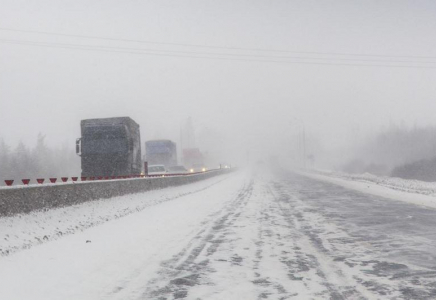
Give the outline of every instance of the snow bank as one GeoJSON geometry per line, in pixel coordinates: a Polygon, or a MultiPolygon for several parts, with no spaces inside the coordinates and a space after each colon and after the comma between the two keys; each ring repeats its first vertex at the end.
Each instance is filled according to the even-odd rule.
{"type": "Polygon", "coordinates": [[[436,208],[436,182],[427,182],[382,176],[377,176],[369,173],[361,174],[349,174],[341,172],[321,170],[311,170],[311,171],[299,173],[305,176],[320,180],[327,181],[344,187],[379,196],[432,208],[436,208]]]}
{"type": "Polygon", "coordinates": [[[411,193],[416,193],[420,194],[436,196],[436,182],[427,182],[416,180],[410,180],[399,178],[383,176],[377,176],[369,173],[359,174],[349,174],[341,172],[325,171],[313,171],[317,174],[326,175],[332,177],[339,178],[356,181],[373,183],[393,189],[411,193]]]}

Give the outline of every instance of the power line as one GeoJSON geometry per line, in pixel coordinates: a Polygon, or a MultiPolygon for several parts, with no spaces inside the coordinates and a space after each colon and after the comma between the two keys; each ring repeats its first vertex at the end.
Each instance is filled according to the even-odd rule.
{"type": "Polygon", "coordinates": [[[178,46],[203,48],[214,49],[230,50],[253,51],[267,52],[288,53],[298,54],[317,55],[347,56],[375,57],[396,58],[432,59],[436,59],[436,56],[421,56],[395,55],[373,54],[342,53],[340,52],[326,52],[296,51],[277,49],[254,48],[238,47],[212,46],[186,43],[164,42],[159,42],[153,41],[118,38],[72,34],[61,33],[42,31],[5,28],[0,28],[0,31],[20,32],[25,33],[40,34],[54,36],[59,36],[79,38],[100,40],[129,42],[149,44],[178,46]]]}
{"type": "Polygon", "coordinates": [[[204,59],[223,60],[234,61],[257,62],[263,62],[287,64],[317,65],[329,66],[372,67],[404,68],[431,69],[436,69],[436,67],[413,65],[404,65],[362,64],[319,62],[290,61],[286,60],[249,59],[245,59],[228,57],[210,56],[210,54],[203,54],[203,56],[194,55],[172,54],[159,53],[160,50],[146,50],[151,52],[141,51],[137,51],[117,50],[105,49],[105,47],[98,46],[97,48],[90,48],[89,46],[77,45],[73,45],[69,46],[65,45],[52,43],[30,42],[25,41],[21,42],[18,41],[14,42],[0,39],[0,43],[24,45],[49,48],[57,48],[78,50],[87,51],[93,51],[117,53],[121,53],[167,57],[176,57],[187,58],[204,59]]]}
{"type": "MultiPolygon", "coordinates": [[[[136,48],[108,46],[90,45],[63,43],[37,42],[33,41],[9,39],[0,39],[0,41],[8,42],[12,44],[37,45],[72,47],[80,49],[84,49],[123,50],[145,52],[154,52],[176,54],[203,55],[221,56],[242,57],[256,58],[279,59],[323,60],[328,61],[339,61],[362,62],[372,62],[397,63],[436,64],[436,61],[421,61],[399,60],[379,60],[363,59],[341,58],[310,57],[294,56],[282,56],[260,55],[232,53],[203,52],[172,50],[136,48]]],[[[115,52],[121,52],[120,50],[115,52]]]]}

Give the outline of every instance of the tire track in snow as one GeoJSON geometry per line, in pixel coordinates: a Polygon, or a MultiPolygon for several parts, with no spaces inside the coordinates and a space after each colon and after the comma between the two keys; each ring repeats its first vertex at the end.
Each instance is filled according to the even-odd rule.
{"type": "Polygon", "coordinates": [[[304,219],[304,214],[302,211],[305,205],[296,198],[294,194],[289,194],[284,191],[281,184],[273,181],[270,191],[278,205],[285,220],[287,220],[291,232],[295,251],[293,259],[282,260],[290,269],[290,275],[291,280],[299,280],[303,281],[307,289],[314,291],[319,290],[312,284],[325,286],[323,290],[314,293],[315,298],[342,300],[343,299],[367,299],[356,288],[356,282],[353,278],[345,276],[341,268],[337,265],[326,255],[328,251],[324,247],[322,242],[314,232],[315,231],[311,224],[304,219]]]}
{"type": "Polygon", "coordinates": [[[299,246],[298,234],[288,221],[289,215],[284,213],[268,184],[264,183],[262,178],[258,178],[242,189],[233,202],[211,218],[195,238],[190,241],[183,251],[171,259],[162,263],[162,269],[158,277],[149,282],[142,298],[163,299],[178,299],[182,298],[197,299],[313,299],[327,296],[334,299],[342,299],[332,287],[325,284],[326,279],[320,275],[317,279],[302,280],[304,276],[314,276],[320,273],[320,269],[311,255],[306,255],[299,246]]]}
{"type": "MultiPolygon", "coordinates": [[[[385,242],[394,243],[396,239],[373,235],[367,236],[362,232],[352,235],[341,213],[347,213],[347,206],[340,206],[335,216],[323,206],[324,201],[343,201],[339,197],[349,197],[354,201],[355,193],[346,190],[334,191],[327,185],[300,178],[279,175],[257,174],[251,182],[243,187],[235,198],[200,225],[197,235],[173,258],[163,262],[159,274],[147,284],[142,299],[339,299],[432,299],[431,282],[435,275],[434,270],[409,270],[407,266],[381,259],[379,252],[385,242]]],[[[402,251],[413,251],[409,248],[402,251]]]]}
{"type": "MultiPolygon", "coordinates": [[[[228,241],[226,229],[240,216],[240,210],[243,209],[244,205],[250,198],[253,187],[253,181],[251,181],[242,188],[232,203],[221,210],[213,214],[205,221],[201,225],[201,229],[198,233],[187,245],[182,251],[169,260],[161,263],[162,270],[159,272],[158,277],[153,279],[148,282],[146,290],[140,299],[173,299],[186,298],[190,288],[199,284],[202,279],[205,279],[205,274],[213,271],[209,266],[209,257],[215,253],[221,244],[228,241]],[[203,254],[202,260],[198,261],[200,254],[203,254]]],[[[233,262],[237,263],[239,259],[238,257],[232,257],[233,262]]],[[[208,285],[212,283],[203,280],[202,284],[208,285]]]]}
{"type": "Polygon", "coordinates": [[[289,201],[288,207],[301,231],[324,259],[319,260],[328,262],[327,269],[331,266],[335,269],[347,277],[364,297],[371,299],[436,299],[435,268],[432,264],[435,258],[429,251],[433,240],[426,238],[426,233],[431,231],[428,222],[429,217],[436,214],[430,210],[339,187],[335,185],[302,177],[288,172],[281,174],[277,186],[283,195],[292,195],[295,199],[289,201]],[[423,222],[409,218],[398,218],[402,215],[408,216],[423,215],[423,222]],[[428,267],[422,266],[424,261],[428,261],[428,267]],[[420,222],[426,225],[421,227],[420,222]]]}

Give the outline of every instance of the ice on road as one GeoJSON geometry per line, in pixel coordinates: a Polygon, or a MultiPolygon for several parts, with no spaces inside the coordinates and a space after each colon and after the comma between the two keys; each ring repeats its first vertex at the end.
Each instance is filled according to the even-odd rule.
{"type": "MultiPolygon", "coordinates": [[[[44,227],[53,228],[55,222],[74,228],[70,223],[83,214],[99,222],[37,245],[30,243],[26,249],[15,247],[15,251],[0,257],[0,299],[348,299],[436,299],[436,237],[436,210],[352,190],[330,183],[283,171],[269,172],[259,171],[253,173],[240,171],[189,185],[118,198],[95,204],[87,203],[77,207],[45,212],[36,218],[44,218],[44,227]],[[88,216],[91,209],[94,217],[88,216]]],[[[18,224],[15,241],[17,246],[22,231],[29,235],[36,216],[21,216],[27,225],[14,219],[0,222],[1,230],[6,229],[7,224],[18,224]]],[[[9,238],[15,232],[8,226],[9,238]]]]}

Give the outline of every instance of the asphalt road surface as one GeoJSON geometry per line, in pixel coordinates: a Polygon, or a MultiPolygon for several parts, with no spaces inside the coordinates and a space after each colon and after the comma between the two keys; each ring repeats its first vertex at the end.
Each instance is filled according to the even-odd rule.
{"type": "Polygon", "coordinates": [[[436,211],[347,189],[333,184],[311,179],[285,171],[278,171],[271,174],[255,174],[240,190],[239,194],[230,203],[201,225],[202,229],[177,255],[163,262],[159,274],[149,282],[142,296],[147,299],[175,299],[179,298],[200,299],[436,299],[436,211]]]}
{"type": "Polygon", "coordinates": [[[0,258],[0,299],[90,299],[136,300],[143,299],[215,299],[219,300],[268,299],[436,299],[436,210],[368,194],[282,170],[273,172],[257,170],[253,172],[241,171],[189,185],[82,204],[82,205],[3,220],[1,228],[9,231],[3,244],[13,237],[17,240],[33,240],[50,228],[69,233],[41,243],[0,258]]]}

